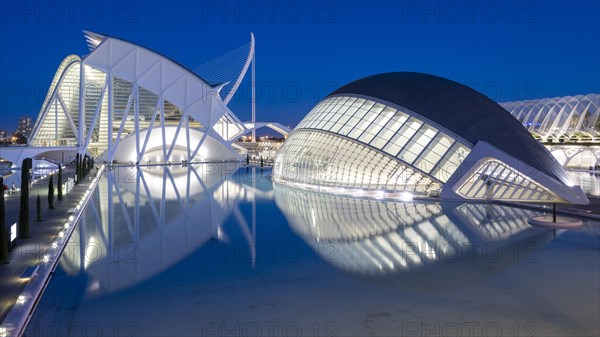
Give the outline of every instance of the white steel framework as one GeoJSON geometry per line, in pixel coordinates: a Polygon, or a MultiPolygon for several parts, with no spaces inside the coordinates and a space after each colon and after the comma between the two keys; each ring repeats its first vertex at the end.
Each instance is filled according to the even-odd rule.
{"type": "Polygon", "coordinates": [[[23,153],[33,154],[73,150],[92,155],[108,162],[127,162],[224,161],[242,159],[233,143],[242,135],[251,132],[257,127],[266,126],[285,132],[290,130],[275,123],[258,123],[254,122],[255,110],[253,97],[253,123],[244,123],[227,107],[254,59],[254,38],[252,34],[250,43],[198,69],[198,73],[208,74],[212,81],[207,80],[170,59],[151,50],[121,39],[85,31],[85,37],[92,52],[82,59],[74,55],[69,56],[60,64],[41,109],[28,145],[28,151],[3,151],[2,157],[12,162],[20,162],[23,153]]]}
{"type": "Polygon", "coordinates": [[[587,95],[580,95],[511,102],[499,103],[525,126],[536,138],[544,142],[554,143],[565,142],[600,142],[600,94],[589,94],[587,95]]]}
{"type": "Polygon", "coordinates": [[[175,152],[186,161],[233,160],[238,156],[228,142],[212,128],[226,114],[231,113],[219,96],[217,88],[212,87],[198,76],[167,58],[137,45],[112,37],[101,37],[102,41],[95,46],[93,52],[83,60],[80,74],[82,97],[79,108],[81,151],[88,149],[92,154],[103,157],[110,162],[114,160],[141,162],[146,153],[157,153],[159,162],[171,162],[175,152]],[[117,157],[119,144],[127,138],[135,139],[127,143],[128,157],[117,157]],[[161,133],[152,139],[161,138],[160,142],[150,142],[152,132],[161,133]],[[196,157],[204,146],[203,156],[196,157]],[[125,128],[129,133],[123,136],[125,128]]]}

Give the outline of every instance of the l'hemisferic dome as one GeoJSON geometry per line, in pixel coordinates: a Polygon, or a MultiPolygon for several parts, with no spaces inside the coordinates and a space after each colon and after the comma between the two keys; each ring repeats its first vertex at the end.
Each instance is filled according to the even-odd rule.
{"type": "Polygon", "coordinates": [[[292,132],[275,158],[274,179],[276,183],[328,192],[403,198],[409,195],[438,196],[442,199],[494,200],[540,202],[590,203],[580,187],[573,185],[563,168],[539,142],[508,112],[489,98],[462,84],[432,75],[409,72],[396,72],[370,76],[345,85],[328,96],[314,107],[292,132]]]}

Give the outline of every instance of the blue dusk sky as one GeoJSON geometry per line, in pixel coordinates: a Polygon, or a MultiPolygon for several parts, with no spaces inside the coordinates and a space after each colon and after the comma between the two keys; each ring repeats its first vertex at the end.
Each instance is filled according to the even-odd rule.
{"type": "MultiPolygon", "coordinates": [[[[4,0],[0,3],[0,77],[1,83],[0,128],[12,133],[21,114],[36,117],[58,65],[69,53],[84,56],[89,53],[82,29],[122,38],[157,51],[192,69],[248,42],[252,31],[256,39],[257,121],[278,121],[293,128],[320,99],[339,86],[368,75],[394,71],[412,71],[429,73],[467,84],[497,101],[506,101],[594,93],[600,92],[600,7],[598,1],[352,1],[161,1],[27,2],[4,0]]],[[[230,107],[243,120],[250,120],[249,72],[230,107]]]]}

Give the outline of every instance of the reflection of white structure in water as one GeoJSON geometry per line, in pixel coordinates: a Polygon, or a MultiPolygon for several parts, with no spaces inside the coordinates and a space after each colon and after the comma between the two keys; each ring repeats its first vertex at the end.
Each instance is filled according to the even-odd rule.
{"type": "Polygon", "coordinates": [[[246,221],[238,206],[241,201],[254,203],[257,198],[272,198],[272,194],[255,188],[232,180],[231,176],[239,168],[235,165],[215,164],[182,166],[165,166],[117,168],[106,172],[86,210],[77,230],[73,234],[60,262],[63,269],[71,275],[84,271],[91,278],[87,295],[108,293],[127,288],[159,274],[196,250],[209,240],[220,240],[226,236],[221,226],[232,213],[238,223],[248,244],[249,255],[254,263],[256,257],[255,246],[255,222],[246,221]]]}
{"type": "MultiPolygon", "coordinates": [[[[320,193],[276,185],[274,187],[276,203],[284,213],[292,228],[309,243],[313,245],[316,251],[325,259],[343,270],[359,274],[384,274],[419,269],[425,266],[463,261],[490,253],[496,254],[498,249],[509,245],[516,239],[522,239],[541,232],[527,224],[527,219],[535,212],[493,204],[444,204],[436,202],[395,202],[320,193]],[[487,251],[491,244],[493,249],[487,251]]],[[[503,259],[514,256],[505,252],[503,259]]]]}

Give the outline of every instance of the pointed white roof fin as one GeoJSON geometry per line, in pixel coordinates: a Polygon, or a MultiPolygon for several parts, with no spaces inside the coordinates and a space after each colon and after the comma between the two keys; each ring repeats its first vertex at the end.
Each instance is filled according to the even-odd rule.
{"type": "Polygon", "coordinates": [[[92,51],[107,37],[104,35],[84,30],[83,30],[86,41],[91,52],[92,51]]]}

